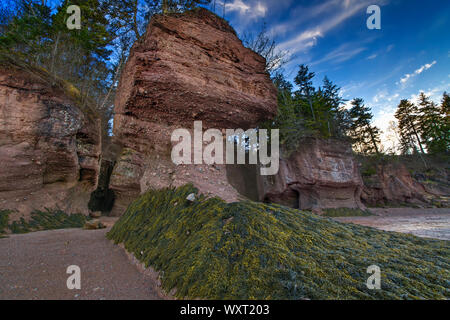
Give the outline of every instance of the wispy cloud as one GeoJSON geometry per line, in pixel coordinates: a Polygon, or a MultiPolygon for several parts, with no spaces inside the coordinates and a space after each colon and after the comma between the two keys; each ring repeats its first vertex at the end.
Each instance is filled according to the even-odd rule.
{"type": "Polygon", "coordinates": [[[448,91],[450,88],[450,83],[444,81],[444,82],[434,87],[427,90],[422,90],[418,91],[421,93],[417,94],[412,94],[410,100],[415,103],[418,103],[419,99],[419,95],[423,92],[426,96],[430,97],[433,102],[439,103],[442,97],[442,95],[444,91],[448,91]]]}
{"type": "Polygon", "coordinates": [[[373,54],[368,57],[367,58],[368,60],[372,60],[376,58],[378,55],[379,54],[373,54]]]}
{"type": "Polygon", "coordinates": [[[329,62],[335,64],[344,62],[349,60],[368,49],[364,45],[368,43],[373,41],[373,38],[369,38],[361,42],[348,42],[341,45],[327,54],[323,57],[317,60],[311,62],[308,64],[312,66],[321,64],[325,62],[329,62]]]}
{"type": "Polygon", "coordinates": [[[242,0],[232,0],[234,1],[224,3],[223,1],[217,1],[218,5],[222,8],[225,3],[225,12],[228,13],[233,12],[237,12],[239,15],[244,16],[248,19],[262,18],[266,16],[268,9],[267,5],[261,1],[246,1],[246,3],[242,0]]]}
{"type": "Polygon", "coordinates": [[[288,50],[293,53],[298,52],[316,45],[318,38],[323,37],[330,31],[358,13],[365,14],[365,9],[368,5],[372,4],[373,0],[355,1],[357,0],[347,0],[343,2],[342,0],[329,0],[324,3],[305,9],[301,12],[301,16],[296,18],[295,21],[282,24],[271,29],[274,34],[291,31],[297,29],[303,23],[308,20],[319,19],[319,22],[296,36],[283,42],[279,45],[282,50],[288,50]],[[321,17],[327,17],[321,19],[321,17]]]}
{"type": "Polygon", "coordinates": [[[413,77],[416,76],[429,69],[434,65],[438,62],[437,61],[433,61],[433,62],[424,65],[419,68],[412,73],[410,74],[406,74],[400,79],[400,83],[404,85],[405,84],[413,77]]]}

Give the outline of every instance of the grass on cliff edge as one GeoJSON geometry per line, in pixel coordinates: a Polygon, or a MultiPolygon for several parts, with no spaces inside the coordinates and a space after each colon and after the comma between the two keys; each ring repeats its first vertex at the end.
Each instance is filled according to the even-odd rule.
{"type": "Polygon", "coordinates": [[[108,234],[108,238],[125,245],[126,250],[132,253],[147,266],[151,266],[161,274],[163,287],[167,293],[176,288],[176,298],[229,299],[389,299],[449,299],[450,261],[449,242],[445,241],[420,239],[414,236],[376,230],[368,227],[339,223],[327,218],[281,206],[250,202],[244,202],[228,204],[217,198],[207,199],[201,194],[193,204],[185,199],[191,193],[198,193],[190,184],[180,188],[150,191],[134,201],[108,234]],[[366,286],[368,266],[377,264],[382,271],[381,290],[369,290],[366,286]]]}

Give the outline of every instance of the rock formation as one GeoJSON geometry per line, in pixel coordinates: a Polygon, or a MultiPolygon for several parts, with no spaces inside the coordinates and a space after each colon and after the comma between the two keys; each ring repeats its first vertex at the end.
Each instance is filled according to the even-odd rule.
{"type": "Polygon", "coordinates": [[[91,192],[97,185],[101,147],[100,125],[98,117],[87,108],[80,108],[76,98],[76,89],[65,83],[51,79],[47,73],[41,70],[29,68],[25,69],[14,65],[2,64],[0,70],[0,208],[14,210],[28,214],[34,209],[53,208],[57,207],[69,213],[88,213],[87,203],[91,192]]]}
{"type": "Polygon", "coordinates": [[[360,197],[363,185],[357,162],[353,157],[351,147],[348,143],[334,139],[327,140],[308,138],[300,142],[300,148],[287,159],[281,159],[279,173],[275,176],[260,177],[259,190],[260,200],[278,203],[302,209],[312,210],[326,208],[363,208],[360,197]]]}
{"type": "MultiPolygon", "coordinates": [[[[422,205],[435,202],[441,196],[448,196],[448,189],[439,190],[446,184],[442,182],[438,183],[427,183],[426,179],[422,179],[416,180],[405,165],[399,162],[393,163],[381,163],[376,166],[376,173],[364,176],[364,188],[362,194],[362,198],[363,202],[371,206],[396,205],[412,205],[410,204],[422,205]]],[[[447,176],[444,179],[448,184],[447,176]]]]}
{"type": "Polygon", "coordinates": [[[276,90],[265,70],[265,59],[244,47],[234,31],[223,19],[204,9],[198,9],[187,13],[153,17],[145,34],[139,42],[135,43],[122,73],[115,103],[114,133],[116,141],[124,146],[111,177],[110,187],[115,193],[116,203],[112,214],[120,215],[132,199],[149,189],[180,185],[192,181],[202,192],[217,195],[228,201],[237,200],[239,196],[236,190],[227,183],[225,166],[190,165],[174,166],[170,157],[172,145],[170,137],[174,129],[182,128],[191,129],[195,121],[202,121],[204,130],[209,128],[226,129],[248,129],[275,115],[277,108],[276,90]]]}

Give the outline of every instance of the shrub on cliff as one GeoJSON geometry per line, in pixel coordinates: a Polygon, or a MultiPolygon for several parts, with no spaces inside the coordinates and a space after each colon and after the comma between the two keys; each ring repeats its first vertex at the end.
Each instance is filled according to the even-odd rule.
{"type": "Polygon", "coordinates": [[[193,203],[185,198],[192,193],[198,193],[190,184],[177,189],[167,189],[148,192],[132,203],[107,236],[117,243],[121,243],[142,262],[160,272],[163,288],[168,292],[176,288],[176,298],[231,299],[380,299],[449,298],[450,251],[449,242],[421,239],[413,236],[381,231],[366,227],[340,223],[305,212],[276,205],[246,202],[228,204],[217,198],[206,198],[199,194],[193,203]],[[381,290],[369,290],[366,286],[368,266],[376,264],[382,271],[381,290]]]}

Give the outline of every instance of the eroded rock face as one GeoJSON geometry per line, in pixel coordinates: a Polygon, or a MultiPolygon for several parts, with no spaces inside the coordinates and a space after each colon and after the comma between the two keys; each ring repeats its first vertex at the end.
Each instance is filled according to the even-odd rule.
{"type": "Polygon", "coordinates": [[[87,205],[90,193],[97,185],[101,146],[100,123],[96,116],[80,109],[64,90],[51,84],[41,76],[12,67],[0,67],[0,208],[17,210],[21,213],[28,213],[34,209],[53,208],[57,206],[68,213],[88,213],[87,205]]]}
{"type": "Polygon", "coordinates": [[[364,178],[364,187],[362,195],[363,202],[371,206],[409,204],[423,204],[428,202],[428,196],[430,195],[422,184],[416,181],[411,175],[407,168],[402,163],[389,163],[377,165],[376,174],[364,178]]]}
{"type": "Polygon", "coordinates": [[[328,208],[363,208],[360,198],[363,185],[357,163],[352,154],[351,146],[344,142],[336,140],[311,139],[304,139],[300,145],[300,149],[294,153],[287,159],[281,159],[279,173],[275,176],[260,177],[261,200],[278,203],[302,209],[310,210],[328,208]]]}
{"type": "Polygon", "coordinates": [[[226,22],[205,9],[179,15],[157,16],[153,18],[143,39],[134,45],[122,74],[115,100],[114,136],[125,147],[112,174],[110,188],[114,190],[117,199],[113,215],[120,215],[133,199],[150,188],[160,188],[193,182],[202,192],[217,195],[228,201],[238,200],[238,192],[227,183],[225,166],[188,165],[175,167],[170,158],[172,146],[170,139],[173,130],[180,128],[192,129],[195,121],[202,121],[204,130],[209,128],[226,129],[246,129],[256,126],[259,122],[275,115],[277,108],[276,90],[265,70],[265,59],[244,47],[234,31],[226,22]]]}

